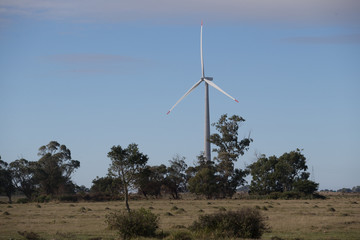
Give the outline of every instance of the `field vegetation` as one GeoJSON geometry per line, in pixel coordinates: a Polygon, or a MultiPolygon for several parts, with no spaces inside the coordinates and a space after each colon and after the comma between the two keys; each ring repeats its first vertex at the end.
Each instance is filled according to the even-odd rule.
{"type": "Polygon", "coordinates": [[[137,144],[132,143],[125,147],[114,145],[108,155],[111,161],[107,176],[95,178],[90,189],[75,184],[71,177],[80,166],[80,161],[72,159],[70,149],[54,140],[39,148],[39,159],[35,161],[20,159],[10,162],[3,161],[0,155],[0,195],[4,196],[0,201],[0,239],[56,240],[75,239],[99,240],[145,238],[174,240],[259,238],[273,240],[294,239],[360,239],[360,195],[346,193],[349,189],[342,189],[342,193],[329,195],[325,197],[317,193],[319,184],[309,179],[310,175],[305,157],[300,149],[284,153],[280,156],[259,155],[256,161],[242,169],[235,168],[235,164],[248,149],[253,139],[249,136],[242,139],[237,136],[240,125],[246,120],[236,115],[229,117],[225,113],[214,125],[218,133],[210,135],[210,141],[214,146],[213,151],[217,155],[208,160],[201,152],[193,166],[187,166],[184,156],[176,155],[169,162],[169,166],[162,164],[158,166],[148,165],[148,156],[141,152],[137,144]],[[251,182],[246,186],[245,176],[251,175],[251,182]],[[237,193],[241,188],[246,194],[237,193]]]}
{"type": "MultiPolygon", "coordinates": [[[[157,231],[157,238],[172,239],[197,239],[188,229],[201,215],[231,211],[237,211],[245,207],[259,209],[269,229],[262,235],[261,239],[307,239],[322,239],[326,240],[345,239],[352,240],[359,239],[360,233],[360,194],[331,194],[324,200],[319,199],[309,200],[281,200],[249,199],[245,196],[236,195],[231,199],[214,200],[198,199],[192,195],[182,195],[182,199],[176,200],[167,198],[153,199],[131,200],[132,209],[138,209],[143,208],[150,211],[159,217],[159,227],[157,231]]],[[[51,201],[47,203],[22,203],[10,204],[4,202],[8,199],[4,197],[0,206],[0,239],[55,239],[59,240],[68,239],[115,239],[121,239],[115,230],[110,230],[106,221],[106,216],[118,210],[126,210],[123,201],[95,202],[65,202],[51,201]]]]}

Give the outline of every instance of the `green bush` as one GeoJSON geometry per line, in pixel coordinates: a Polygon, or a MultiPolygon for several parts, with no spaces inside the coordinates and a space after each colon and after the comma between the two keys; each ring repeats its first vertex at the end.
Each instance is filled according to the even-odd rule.
{"type": "Polygon", "coordinates": [[[242,208],[241,210],[235,211],[222,212],[218,213],[201,215],[198,220],[193,223],[189,228],[192,232],[193,231],[198,234],[209,237],[213,236],[217,238],[260,238],[266,229],[267,229],[264,218],[261,214],[259,210],[252,208],[242,208]]]}
{"type": "Polygon", "coordinates": [[[147,237],[151,237],[155,236],[155,232],[158,227],[159,217],[148,210],[142,208],[138,210],[133,210],[129,212],[114,212],[106,215],[106,223],[108,224],[109,228],[113,230],[117,230],[120,236],[124,239],[130,239],[134,237],[140,236],[147,237]]]}

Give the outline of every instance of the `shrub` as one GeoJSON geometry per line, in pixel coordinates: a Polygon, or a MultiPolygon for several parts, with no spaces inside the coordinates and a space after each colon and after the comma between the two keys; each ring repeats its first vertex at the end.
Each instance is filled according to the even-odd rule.
{"type": "Polygon", "coordinates": [[[35,200],[36,202],[41,203],[49,202],[51,199],[52,198],[48,195],[42,195],[38,196],[35,200]]]}
{"type": "Polygon", "coordinates": [[[287,192],[283,192],[282,194],[282,198],[285,199],[300,199],[304,197],[304,194],[303,194],[299,192],[293,191],[289,191],[287,192]]]}
{"type": "Polygon", "coordinates": [[[211,214],[206,214],[198,217],[200,218],[196,221],[191,225],[189,229],[199,234],[211,236],[214,236],[218,238],[260,238],[264,231],[267,229],[264,218],[261,214],[259,210],[252,208],[243,208],[237,211],[233,211],[223,212],[211,214]]]}
{"type": "Polygon", "coordinates": [[[329,211],[334,212],[336,211],[335,208],[332,207],[328,209],[329,211]]]}
{"type": "Polygon", "coordinates": [[[124,239],[130,239],[133,237],[141,236],[146,237],[150,237],[155,236],[155,232],[158,227],[159,217],[148,210],[142,208],[138,210],[133,210],[129,212],[114,212],[106,215],[106,222],[110,229],[117,230],[120,236],[124,239]]]}
{"type": "Polygon", "coordinates": [[[294,185],[294,190],[305,194],[307,195],[311,195],[312,194],[316,191],[318,190],[318,188],[319,184],[309,180],[299,180],[295,182],[294,181],[293,187],[294,185]]]}
{"type": "Polygon", "coordinates": [[[184,229],[187,228],[183,225],[177,225],[172,228],[180,229],[184,229]]]}
{"type": "Polygon", "coordinates": [[[219,209],[218,210],[222,212],[225,212],[226,210],[226,208],[224,207],[219,207],[219,209]]]}
{"type": "Polygon", "coordinates": [[[175,213],[177,214],[181,214],[186,212],[184,208],[180,208],[176,210],[175,213]]]}
{"type": "Polygon", "coordinates": [[[76,202],[78,201],[78,197],[75,195],[62,195],[64,196],[59,196],[58,199],[60,202],[76,202]]]}
{"type": "Polygon", "coordinates": [[[282,193],[278,192],[272,192],[267,196],[271,199],[278,199],[282,197],[282,193]]]}
{"type": "Polygon", "coordinates": [[[193,240],[193,237],[191,233],[187,231],[178,231],[171,233],[170,238],[170,240],[193,240]]]}
{"type": "Polygon", "coordinates": [[[16,202],[20,204],[24,204],[29,202],[29,199],[27,198],[19,198],[16,202]]]}
{"type": "Polygon", "coordinates": [[[58,239],[60,240],[67,239],[75,239],[76,237],[77,236],[73,233],[71,233],[65,232],[67,233],[57,231],[55,235],[57,237],[53,239],[55,240],[59,240],[58,239]]]}
{"type": "Polygon", "coordinates": [[[81,207],[79,210],[79,212],[84,213],[91,211],[92,211],[92,209],[84,207],[81,207]]]}
{"type": "Polygon", "coordinates": [[[83,213],[87,211],[85,207],[80,207],[79,212],[82,212],[83,213]]]}
{"type": "Polygon", "coordinates": [[[42,239],[37,233],[24,231],[23,232],[19,231],[18,230],[18,234],[24,237],[25,239],[30,240],[42,240],[42,239]]]}
{"type": "Polygon", "coordinates": [[[272,240],[283,240],[285,239],[275,236],[270,239],[272,240]]]}
{"type": "Polygon", "coordinates": [[[312,193],[312,198],[317,199],[322,199],[323,200],[327,198],[327,197],[318,193],[314,193],[313,195],[312,193]]]}

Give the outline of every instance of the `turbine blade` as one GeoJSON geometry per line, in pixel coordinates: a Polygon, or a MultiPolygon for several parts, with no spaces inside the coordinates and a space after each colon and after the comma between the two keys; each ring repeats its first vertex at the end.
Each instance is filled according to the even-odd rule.
{"type": "Polygon", "coordinates": [[[196,83],[181,97],[175,104],[167,113],[168,114],[174,109],[176,105],[180,102],[196,88],[203,80],[204,79],[201,79],[196,83]]]}
{"type": "Polygon", "coordinates": [[[202,42],[202,33],[203,25],[203,21],[201,21],[201,27],[200,42],[200,48],[201,60],[201,64],[202,76],[204,79],[205,74],[204,76],[204,64],[203,57],[202,42]]]}
{"type": "Polygon", "coordinates": [[[213,82],[208,80],[205,78],[204,81],[210,85],[224,94],[233,100],[237,102],[240,102],[234,98],[230,95],[224,91],[214,83],[213,82]]]}

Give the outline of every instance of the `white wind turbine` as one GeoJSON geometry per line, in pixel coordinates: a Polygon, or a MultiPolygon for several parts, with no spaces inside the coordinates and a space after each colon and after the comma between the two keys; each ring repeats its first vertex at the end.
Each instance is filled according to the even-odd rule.
{"type": "Polygon", "coordinates": [[[203,82],[205,82],[205,128],[204,145],[205,143],[204,150],[205,157],[207,160],[211,160],[210,138],[210,128],[209,107],[209,102],[208,85],[210,85],[224,94],[233,100],[237,102],[239,101],[237,100],[224,91],[214,83],[212,82],[213,78],[211,77],[205,77],[204,68],[203,54],[202,47],[202,36],[203,22],[201,22],[200,40],[200,44],[201,64],[202,76],[200,80],[191,87],[175,104],[168,112],[167,114],[168,114],[174,109],[176,105],[180,102],[188,95],[198,86],[203,82]]]}

